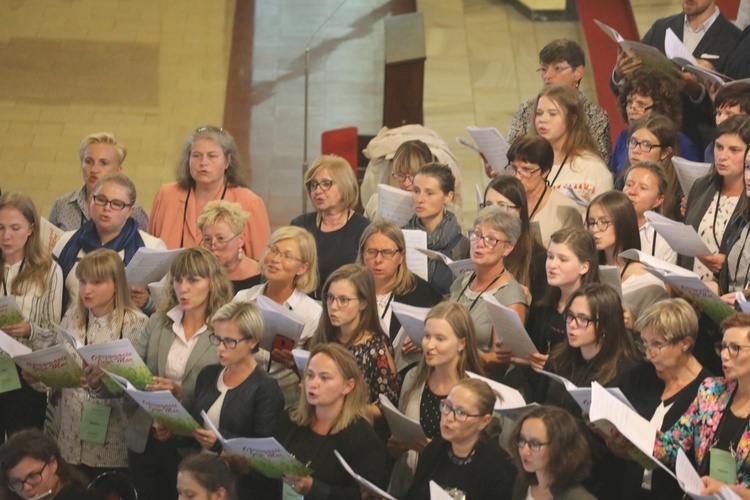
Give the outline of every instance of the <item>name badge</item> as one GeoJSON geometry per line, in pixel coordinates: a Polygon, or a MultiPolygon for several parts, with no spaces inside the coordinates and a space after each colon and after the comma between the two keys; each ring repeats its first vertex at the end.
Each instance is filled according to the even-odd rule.
{"type": "Polygon", "coordinates": [[[0,355],[0,393],[10,392],[21,388],[21,384],[16,365],[10,357],[4,355],[0,355]]]}
{"type": "Polygon", "coordinates": [[[720,449],[713,447],[710,451],[710,472],[709,474],[712,478],[730,485],[736,485],[736,463],[734,458],[729,451],[720,449]]]}
{"type": "Polygon", "coordinates": [[[82,441],[86,441],[98,444],[104,444],[112,408],[107,405],[97,404],[89,402],[84,404],[79,429],[79,437],[82,441]]]}

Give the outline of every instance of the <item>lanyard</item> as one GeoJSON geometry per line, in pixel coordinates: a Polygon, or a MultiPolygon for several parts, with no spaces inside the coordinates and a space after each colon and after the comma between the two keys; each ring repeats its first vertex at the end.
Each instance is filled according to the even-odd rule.
{"type": "MultiPolygon", "coordinates": [[[[473,301],[468,309],[470,312],[476,304],[480,297],[484,293],[504,275],[506,268],[504,268],[499,274],[495,276],[491,282],[481,291],[473,301]]],[[[477,275],[475,270],[471,276],[467,284],[463,289],[459,297],[463,296],[473,280],[477,275]]]]}
{"type": "Polygon", "coordinates": [[[389,295],[388,301],[386,303],[382,314],[380,318],[383,319],[384,319],[390,306],[392,300],[394,295],[392,291],[389,295]]]}
{"type": "MultiPolygon", "coordinates": [[[[84,341],[84,345],[88,345],[88,340],[89,320],[89,316],[88,312],[87,312],[85,320],[84,341]]],[[[123,334],[124,324],[120,329],[119,336],[120,341],[123,337],[123,334]]]]}
{"type": "MultiPolygon", "coordinates": [[[[528,217],[528,218],[530,222],[533,218],[540,205],[546,194],[548,187],[545,181],[544,190],[542,194],[532,210],[528,217]]],[[[559,170],[558,173],[559,175],[559,170]]],[[[555,178],[556,179],[557,175],[555,178]]]]}
{"type": "Polygon", "coordinates": [[[564,167],[568,159],[567,153],[563,160],[559,169],[555,175],[551,182],[548,183],[549,186],[554,187],[554,184],[560,173],[564,167]]]}
{"type": "MultiPolygon", "coordinates": [[[[183,216],[181,238],[179,248],[183,248],[186,219],[187,210],[192,189],[189,189],[187,195],[183,211],[183,216]]],[[[228,187],[225,181],[223,191],[220,200],[224,200],[225,195],[228,187]]]]}
{"type": "Polygon", "coordinates": [[[717,238],[716,231],[717,220],[720,207],[721,192],[719,191],[717,194],[717,199],[714,216],[712,228],[713,237],[715,242],[717,246],[717,253],[720,252],[720,243],[717,238]]]}
{"type": "MultiPolygon", "coordinates": [[[[6,283],[7,282],[6,277],[4,272],[3,274],[2,284],[3,290],[3,296],[8,296],[8,293],[6,283]]],[[[22,260],[20,265],[18,275],[22,272],[25,262],[25,256],[22,260]]],[[[10,268],[8,273],[9,274],[10,272],[10,268]]]]}
{"type": "Polygon", "coordinates": [[[632,261],[630,260],[628,260],[623,268],[623,269],[620,274],[620,279],[622,280],[623,277],[628,268],[632,261]]]}

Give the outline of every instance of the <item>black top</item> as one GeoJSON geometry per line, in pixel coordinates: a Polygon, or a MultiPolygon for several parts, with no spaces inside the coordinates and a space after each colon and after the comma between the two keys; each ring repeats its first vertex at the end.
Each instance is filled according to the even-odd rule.
{"type": "Polygon", "coordinates": [[[98,498],[93,494],[88,492],[85,486],[81,485],[77,483],[73,483],[62,491],[53,497],[52,496],[53,500],[95,500],[98,498]]]}
{"type": "Polygon", "coordinates": [[[249,289],[253,287],[262,283],[262,275],[258,274],[258,275],[246,279],[238,280],[232,280],[231,282],[233,289],[233,294],[236,295],[239,291],[249,289]]]}
{"type": "MultiPolygon", "coordinates": [[[[442,301],[443,297],[435,287],[423,279],[416,275],[414,275],[416,283],[416,288],[410,292],[402,295],[394,295],[391,302],[396,302],[417,307],[432,307],[442,301]]],[[[392,342],[394,340],[401,326],[400,322],[394,313],[392,315],[388,333],[392,342]]]]}
{"type": "Polygon", "coordinates": [[[526,329],[531,339],[541,354],[549,354],[554,346],[562,342],[567,340],[566,325],[562,314],[553,306],[541,305],[535,306],[533,304],[529,311],[528,317],[526,325],[526,329]]]}
{"type": "Polygon", "coordinates": [[[457,489],[465,493],[465,500],[506,499],[511,497],[516,471],[507,453],[493,440],[479,440],[470,459],[456,459],[451,452],[451,443],[446,441],[441,437],[437,437],[426,446],[419,459],[413,484],[407,495],[408,500],[430,500],[429,484],[432,479],[445,490],[457,489]]]}
{"type": "MultiPolygon", "coordinates": [[[[283,419],[278,439],[283,446],[301,462],[307,464],[314,471],[312,475],[313,481],[311,490],[304,499],[361,499],[359,486],[345,470],[332,451],[337,450],[355,472],[381,488],[385,488],[386,483],[385,460],[385,452],[382,444],[369,423],[361,418],[356,420],[341,432],[324,436],[315,433],[308,427],[301,427],[287,419],[283,419]]],[[[268,498],[281,498],[281,481],[277,479],[275,495],[268,498]]]]}
{"type": "Polygon", "coordinates": [[[320,280],[314,298],[320,299],[323,286],[329,275],[338,268],[346,264],[354,263],[356,260],[360,238],[370,221],[359,213],[354,213],[343,227],[337,230],[329,232],[323,232],[318,227],[316,218],[318,212],[313,212],[298,216],[291,221],[291,225],[302,227],[307,230],[313,235],[316,242],[320,280]]]}
{"type": "Polygon", "coordinates": [[[420,424],[427,438],[432,439],[440,436],[440,426],[441,416],[439,404],[441,400],[447,397],[447,395],[436,395],[431,390],[428,383],[425,383],[420,402],[420,424]]]}
{"type": "MultiPolygon", "coordinates": [[[[661,396],[664,390],[664,382],[658,376],[652,364],[644,360],[638,364],[624,377],[620,388],[638,413],[648,421],[652,418],[657,407],[662,403],[661,396]]],[[[675,480],[660,468],[654,469],[652,477],[650,493],[641,489],[643,470],[636,462],[630,462],[623,472],[625,477],[624,487],[631,498],[652,499],[681,499],[684,493],[675,480]]],[[[665,415],[660,430],[667,431],[687,410],[694,399],[703,380],[713,375],[704,367],[693,380],[675,395],[664,401],[665,405],[672,405],[665,415]]]]}
{"type": "Polygon", "coordinates": [[[532,297],[532,305],[543,297],[547,288],[546,264],[547,254],[547,249],[535,240],[534,241],[529,271],[530,281],[529,291],[532,297]]]}
{"type": "Polygon", "coordinates": [[[750,25],[743,30],[734,47],[727,57],[724,72],[728,76],[734,79],[741,79],[750,78],[750,25]]]}

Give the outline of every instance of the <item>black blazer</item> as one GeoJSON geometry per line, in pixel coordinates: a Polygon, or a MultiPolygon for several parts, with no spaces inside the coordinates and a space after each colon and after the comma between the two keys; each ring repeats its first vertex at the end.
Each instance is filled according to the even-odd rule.
{"type": "Polygon", "coordinates": [[[747,26],[742,32],[736,42],[734,47],[727,57],[724,67],[724,73],[728,76],[734,79],[739,79],[750,78],[750,26],[747,26]]]}
{"type": "MultiPolygon", "coordinates": [[[[443,297],[438,290],[434,286],[418,276],[414,275],[416,283],[416,288],[412,291],[402,295],[394,295],[391,302],[397,302],[417,307],[432,307],[442,301],[443,297]]],[[[392,314],[389,330],[389,336],[392,343],[401,327],[400,322],[396,316],[392,314]]]]}

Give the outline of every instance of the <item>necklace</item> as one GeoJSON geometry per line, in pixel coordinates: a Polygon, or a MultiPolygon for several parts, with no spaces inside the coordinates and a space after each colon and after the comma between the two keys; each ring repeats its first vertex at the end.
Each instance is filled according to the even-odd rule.
{"type": "Polygon", "coordinates": [[[461,466],[469,464],[472,462],[475,452],[475,448],[472,448],[471,452],[465,457],[459,457],[455,455],[451,446],[448,449],[448,456],[450,460],[453,464],[461,466]]]}

